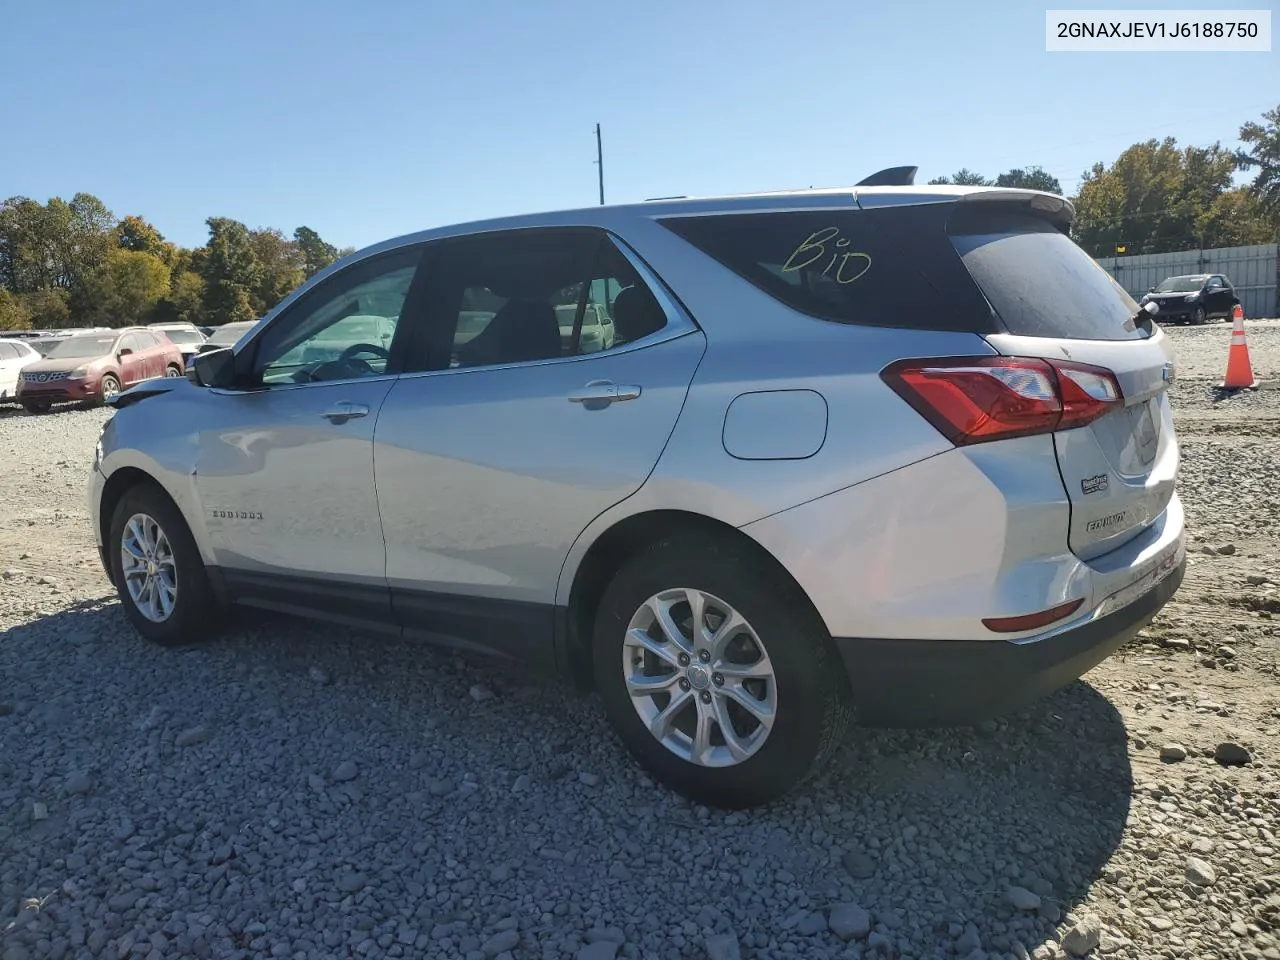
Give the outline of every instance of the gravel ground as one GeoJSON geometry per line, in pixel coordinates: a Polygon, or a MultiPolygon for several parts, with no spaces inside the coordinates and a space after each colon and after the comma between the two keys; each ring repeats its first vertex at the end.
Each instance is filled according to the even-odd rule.
{"type": "MultiPolygon", "coordinates": [[[[218,643],[182,652],[149,648],[128,629],[94,556],[82,498],[85,473],[104,410],[70,410],[39,418],[0,411],[0,480],[7,489],[0,557],[0,958],[338,957],[525,958],[1043,958],[1068,956],[1280,959],[1280,717],[1275,616],[1280,601],[1280,382],[1226,398],[1213,388],[1225,365],[1227,327],[1174,328],[1180,378],[1174,388],[1194,557],[1183,589],[1138,642],[1036,708],[978,728],[920,732],[854,732],[827,775],[771,808],[731,815],[692,806],[644,779],[606,728],[598,704],[516,668],[288,619],[245,618],[218,643]]],[[[1280,320],[1248,325],[1256,371],[1280,379],[1280,320]]]]}

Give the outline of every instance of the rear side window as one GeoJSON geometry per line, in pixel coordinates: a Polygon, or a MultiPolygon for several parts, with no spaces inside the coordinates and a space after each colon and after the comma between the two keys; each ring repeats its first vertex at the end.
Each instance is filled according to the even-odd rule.
{"type": "Polygon", "coordinates": [[[949,224],[952,241],[966,266],[1009,332],[1028,336],[1096,340],[1142,339],[1148,334],[1133,321],[1139,306],[1094,259],[1052,225],[1029,214],[959,208],[949,224]]]}
{"type": "Polygon", "coordinates": [[[788,306],[821,319],[862,325],[969,332],[995,332],[998,328],[993,313],[964,269],[946,234],[946,220],[951,204],[928,204],[881,209],[735,214],[663,219],[664,226],[788,306]]]}

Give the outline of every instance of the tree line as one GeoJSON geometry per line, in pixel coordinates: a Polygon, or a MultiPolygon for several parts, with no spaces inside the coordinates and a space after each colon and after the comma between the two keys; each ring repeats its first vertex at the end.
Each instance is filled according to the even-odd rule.
{"type": "MultiPolygon", "coordinates": [[[[1247,121],[1238,132],[1244,147],[1231,151],[1219,145],[1178,147],[1175,138],[1153,139],[1131,145],[1111,164],[1096,163],[1084,173],[1073,201],[1077,212],[1072,229],[1073,238],[1092,256],[1129,255],[1280,242],[1280,106],[1262,114],[1262,122],[1247,121]],[[1234,185],[1237,172],[1252,173],[1251,182],[1243,186],[1234,185]]],[[[1059,181],[1039,167],[1012,170],[992,180],[967,168],[929,183],[1026,187],[1062,194],[1059,181]]]]}
{"type": "Polygon", "coordinates": [[[251,229],[225,216],[208,218],[209,239],[205,245],[189,250],[166,240],[152,224],[134,214],[118,220],[98,197],[79,192],[68,202],[56,197],[43,204],[25,197],[12,197],[0,205],[0,329],[115,326],[164,321],[188,321],[202,326],[258,318],[307,278],[350,251],[336,248],[308,226],[297,227],[290,238],[274,228],[251,229]]]}
{"type": "MultiPolygon", "coordinates": [[[[156,228],[137,215],[117,219],[97,197],[79,192],[68,202],[56,197],[43,204],[25,197],[12,197],[0,205],[0,329],[125,325],[153,321],[184,321],[213,325],[261,316],[304,280],[346,253],[321,238],[312,228],[300,226],[288,237],[274,228],[253,229],[226,217],[209,217],[207,244],[190,250],[166,241],[156,228]]],[[[1096,163],[1084,173],[1075,197],[1074,238],[1094,257],[1184,250],[1280,241],[1280,110],[1280,105],[1240,127],[1241,148],[1178,146],[1174,137],[1133,144],[1111,164],[1096,163]],[[1249,184],[1235,186],[1236,173],[1252,174],[1249,184]]],[[[1063,193],[1060,181],[1038,166],[1011,169],[992,180],[967,168],[929,183],[1023,187],[1063,193]]]]}

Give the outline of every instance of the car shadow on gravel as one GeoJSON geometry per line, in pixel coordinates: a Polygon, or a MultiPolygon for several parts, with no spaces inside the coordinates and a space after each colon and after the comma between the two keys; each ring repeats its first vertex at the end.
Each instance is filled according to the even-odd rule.
{"type": "Polygon", "coordinates": [[[243,904],[218,904],[227,887],[226,846],[236,845],[261,877],[262,917],[296,905],[299,875],[316,896],[429,932],[454,923],[457,935],[432,944],[444,956],[489,928],[475,903],[509,904],[531,946],[612,926],[643,955],[702,956],[706,936],[732,930],[748,958],[782,951],[803,956],[841,955],[848,947],[827,928],[826,910],[851,902],[870,912],[878,945],[865,955],[963,957],[980,948],[996,955],[1037,946],[1084,897],[1121,841],[1133,787],[1122,718],[1099,692],[1079,682],[1021,713],[981,727],[932,731],[853,731],[827,772],[769,808],[733,813],[698,808],[647,781],[606,727],[599,704],[520,666],[282,617],[241,617],[222,639],[194,649],[161,650],[144,644],[127,626],[117,603],[87,603],[0,633],[0,770],[16,785],[1,801],[48,804],[48,819],[0,818],[0,840],[33,875],[18,889],[0,889],[0,900],[33,895],[66,879],[61,857],[83,835],[105,850],[121,821],[189,867],[183,893],[217,917],[243,914],[243,904]],[[696,887],[696,910],[652,929],[647,902],[696,887]],[[63,787],[64,771],[88,771],[94,786],[82,794],[63,787]],[[1015,907],[1009,887],[1029,891],[1015,907]],[[567,913],[540,904],[570,903],[567,913]]]}

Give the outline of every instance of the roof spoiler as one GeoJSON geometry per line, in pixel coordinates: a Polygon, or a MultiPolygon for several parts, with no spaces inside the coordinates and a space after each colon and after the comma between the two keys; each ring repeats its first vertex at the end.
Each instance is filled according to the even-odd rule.
{"type": "Polygon", "coordinates": [[[856,186],[913,186],[915,177],[918,170],[918,166],[901,166],[883,169],[860,181],[856,186]]]}

